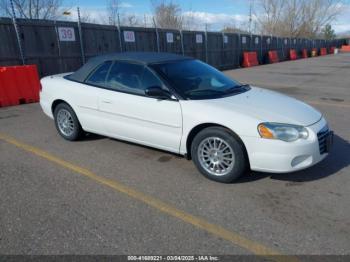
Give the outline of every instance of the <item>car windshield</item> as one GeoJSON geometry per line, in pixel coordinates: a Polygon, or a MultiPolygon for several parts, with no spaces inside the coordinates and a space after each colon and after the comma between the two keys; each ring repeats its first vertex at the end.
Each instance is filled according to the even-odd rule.
{"type": "Polygon", "coordinates": [[[247,91],[250,88],[246,85],[243,85],[227,77],[222,73],[214,68],[204,63],[197,60],[184,60],[180,61],[150,65],[154,70],[168,81],[176,90],[180,95],[187,99],[195,100],[202,99],[213,99],[240,93],[247,91]]]}

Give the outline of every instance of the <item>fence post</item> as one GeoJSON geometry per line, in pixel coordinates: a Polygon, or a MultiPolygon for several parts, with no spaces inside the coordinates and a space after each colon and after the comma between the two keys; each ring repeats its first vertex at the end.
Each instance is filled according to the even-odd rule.
{"type": "Polygon", "coordinates": [[[83,41],[82,35],[81,22],[80,11],[79,7],[77,7],[78,19],[78,27],[80,42],[81,51],[82,63],[85,64],[85,57],[83,41]]]}
{"type": "Polygon", "coordinates": [[[225,34],[226,33],[222,32],[222,50],[221,57],[222,65],[221,65],[224,69],[225,67],[226,66],[224,62],[225,52],[225,34]]]}
{"type": "Polygon", "coordinates": [[[238,51],[236,47],[237,52],[235,53],[237,53],[236,58],[237,56],[237,60],[238,68],[240,68],[240,63],[241,47],[242,42],[241,44],[242,39],[241,41],[241,36],[239,32],[238,34],[238,51]]]}
{"type": "Polygon", "coordinates": [[[183,33],[181,29],[179,30],[180,34],[181,42],[182,55],[184,56],[185,55],[184,46],[183,37],[183,33]]]}
{"type": "Polygon", "coordinates": [[[261,64],[264,64],[264,60],[263,49],[263,35],[261,32],[260,39],[261,53],[260,54],[261,60],[261,64]]]}
{"type": "Polygon", "coordinates": [[[154,17],[152,18],[156,33],[157,48],[157,51],[160,52],[159,36],[158,30],[154,17]]]}
{"type": "Polygon", "coordinates": [[[205,51],[206,63],[208,63],[208,40],[207,35],[208,37],[207,30],[207,22],[205,25],[205,51]]]}
{"type": "Polygon", "coordinates": [[[22,61],[22,64],[25,65],[25,61],[24,52],[22,46],[21,40],[20,38],[19,31],[16,19],[15,11],[13,3],[13,0],[10,0],[11,7],[12,11],[12,20],[14,27],[16,35],[18,47],[19,47],[20,56],[22,61]]]}
{"type": "Polygon", "coordinates": [[[225,34],[226,33],[222,32],[222,41],[223,39],[222,46],[224,50],[225,47],[225,34]]]}
{"type": "Polygon", "coordinates": [[[121,30],[120,19],[119,12],[117,15],[118,28],[117,26],[118,30],[119,40],[120,52],[123,52],[122,37],[121,30]]]}
{"type": "Polygon", "coordinates": [[[56,34],[56,38],[58,51],[59,68],[60,66],[59,70],[60,72],[64,71],[62,69],[62,63],[61,52],[61,48],[60,43],[58,30],[56,22],[56,20],[54,20],[54,26],[56,34]]]}
{"type": "Polygon", "coordinates": [[[250,49],[249,47],[250,50],[248,51],[254,51],[252,50],[253,40],[252,33],[250,33],[250,49]]]}

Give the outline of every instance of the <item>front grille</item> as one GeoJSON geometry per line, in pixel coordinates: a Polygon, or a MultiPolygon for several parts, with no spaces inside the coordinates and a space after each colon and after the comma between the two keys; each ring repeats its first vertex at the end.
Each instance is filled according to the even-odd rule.
{"type": "Polygon", "coordinates": [[[329,136],[330,132],[330,131],[327,125],[319,131],[317,135],[319,144],[319,150],[321,155],[327,152],[327,137],[329,136]]]}

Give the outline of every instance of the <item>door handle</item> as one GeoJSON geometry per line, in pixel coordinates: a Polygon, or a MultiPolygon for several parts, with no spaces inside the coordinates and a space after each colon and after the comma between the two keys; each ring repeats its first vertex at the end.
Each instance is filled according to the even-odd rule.
{"type": "Polygon", "coordinates": [[[110,100],[102,100],[101,102],[105,104],[112,104],[112,101],[110,100]]]}

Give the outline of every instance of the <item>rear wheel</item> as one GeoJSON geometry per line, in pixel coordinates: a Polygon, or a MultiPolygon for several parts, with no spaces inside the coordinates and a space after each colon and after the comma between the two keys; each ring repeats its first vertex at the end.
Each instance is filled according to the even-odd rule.
{"type": "Polygon", "coordinates": [[[210,127],[203,130],[196,135],[192,143],[191,150],[191,154],[193,161],[200,172],[210,179],[218,182],[229,183],[233,182],[245,173],[247,165],[244,148],[241,142],[230,133],[227,129],[219,127],[210,127]]]}
{"type": "Polygon", "coordinates": [[[83,131],[76,115],[72,108],[67,104],[66,103],[62,103],[58,105],[57,105],[54,111],[54,116],[56,128],[58,132],[61,136],[67,140],[72,141],[78,140],[82,135],[83,131]]]}

